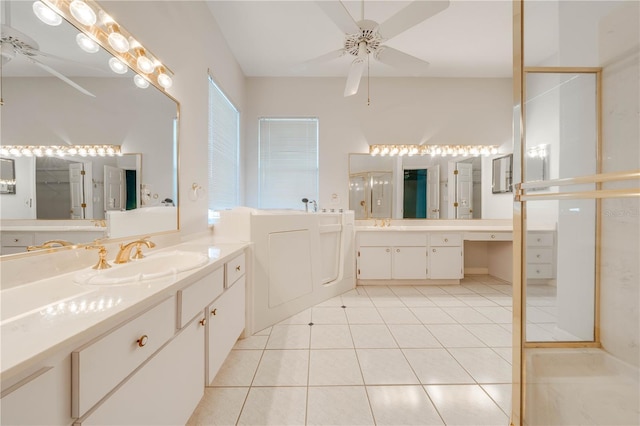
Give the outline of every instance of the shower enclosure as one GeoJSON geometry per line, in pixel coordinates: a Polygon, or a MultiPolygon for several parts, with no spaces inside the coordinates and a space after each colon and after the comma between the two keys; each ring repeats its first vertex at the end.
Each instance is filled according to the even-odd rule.
{"type": "Polygon", "coordinates": [[[512,425],[631,425],[640,424],[639,370],[640,366],[640,127],[639,85],[640,77],[640,8],[638,2],[595,1],[583,2],[514,0],[514,189],[514,324],[512,425]]]}

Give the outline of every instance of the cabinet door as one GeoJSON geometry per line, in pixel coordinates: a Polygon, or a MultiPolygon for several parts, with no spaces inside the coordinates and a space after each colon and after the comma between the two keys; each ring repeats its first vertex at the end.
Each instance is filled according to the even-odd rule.
{"type": "Polygon", "coordinates": [[[427,250],[426,245],[422,247],[392,247],[393,269],[393,279],[427,279],[427,250]]]}
{"type": "Polygon", "coordinates": [[[366,247],[359,247],[358,252],[357,264],[358,268],[357,279],[391,279],[391,247],[366,247]]]}
{"type": "Polygon", "coordinates": [[[208,329],[207,333],[206,350],[206,376],[207,384],[211,383],[240,335],[245,327],[245,276],[243,276],[222,294],[214,303],[209,306],[207,314],[209,318],[207,325],[208,329]]]}
{"type": "Polygon", "coordinates": [[[203,394],[202,377],[204,373],[204,328],[198,317],[188,325],[166,346],[162,349],[128,380],[83,420],[76,423],[76,425],[170,425],[185,424],[201,399],[203,394]]]}
{"type": "Polygon", "coordinates": [[[458,279],[463,277],[462,266],[462,251],[461,247],[433,247],[432,245],[430,252],[430,258],[429,279],[458,279]]]}

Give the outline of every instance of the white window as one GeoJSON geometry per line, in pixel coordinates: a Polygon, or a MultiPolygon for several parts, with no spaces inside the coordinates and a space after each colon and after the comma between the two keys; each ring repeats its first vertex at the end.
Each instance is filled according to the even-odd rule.
{"type": "Polygon", "coordinates": [[[209,222],[218,217],[218,211],[238,206],[239,194],[239,112],[209,76],[209,95],[208,164],[208,181],[209,191],[208,196],[209,222]]]}
{"type": "Polygon", "coordinates": [[[314,201],[318,199],[318,118],[260,118],[259,123],[259,208],[287,208],[300,209],[304,206],[301,201],[304,197],[314,201]]]}

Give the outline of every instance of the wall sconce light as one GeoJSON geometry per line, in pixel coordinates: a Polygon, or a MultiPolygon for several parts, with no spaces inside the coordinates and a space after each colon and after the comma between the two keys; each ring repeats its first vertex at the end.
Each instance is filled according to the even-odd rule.
{"type": "Polygon", "coordinates": [[[121,147],[117,145],[76,145],[54,146],[31,146],[8,145],[0,147],[0,155],[10,157],[57,157],[74,156],[78,155],[83,157],[90,156],[94,157],[99,156],[103,157],[108,156],[122,156],[121,147]]]}
{"type": "Polygon", "coordinates": [[[464,157],[468,156],[489,155],[497,154],[497,147],[492,145],[488,146],[484,145],[421,145],[399,144],[378,144],[370,146],[369,151],[370,155],[374,156],[378,155],[383,156],[387,155],[392,156],[399,155],[397,156],[430,155],[432,156],[439,155],[443,157],[448,156],[455,157],[459,155],[464,157]]]}
{"type": "MultiPolygon", "coordinates": [[[[95,0],[75,0],[71,1],[51,0],[37,0],[46,8],[66,19],[78,28],[91,41],[100,45],[122,63],[124,67],[116,66],[117,72],[121,73],[126,72],[128,66],[137,74],[145,75],[139,79],[134,79],[135,85],[142,88],[152,84],[160,90],[165,91],[173,85],[173,72],[155,58],[158,58],[133,38],[131,34],[106,13],[102,9],[95,0]]],[[[85,50],[84,41],[77,40],[78,44],[85,50]]],[[[110,60],[110,67],[114,67],[110,60]]]]}

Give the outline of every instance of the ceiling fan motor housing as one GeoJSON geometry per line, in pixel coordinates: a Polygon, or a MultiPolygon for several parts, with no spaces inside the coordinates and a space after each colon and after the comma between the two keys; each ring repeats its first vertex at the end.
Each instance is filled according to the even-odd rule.
{"type": "Polygon", "coordinates": [[[344,50],[354,56],[358,57],[360,52],[360,44],[364,41],[366,49],[366,54],[372,53],[376,52],[382,42],[384,41],[377,31],[378,26],[379,26],[377,22],[369,20],[363,20],[358,22],[358,26],[360,27],[360,32],[346,35],[344,50]]]}

